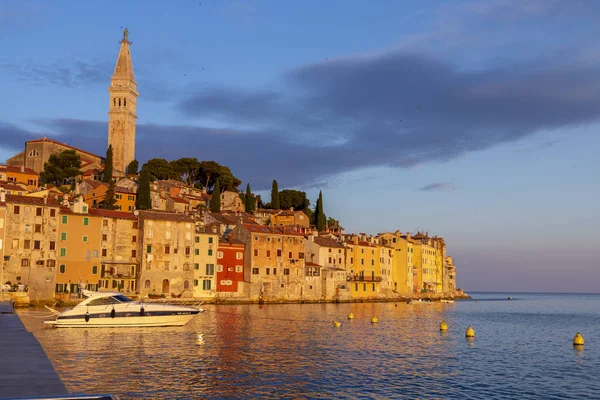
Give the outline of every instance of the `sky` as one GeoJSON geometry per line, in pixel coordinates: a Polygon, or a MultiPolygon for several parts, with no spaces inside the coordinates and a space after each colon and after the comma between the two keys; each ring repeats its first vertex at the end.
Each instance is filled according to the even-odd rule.
{"type": "Polygon", "coordinates": [[[128,28],[135,74],[138,85],[136,158],[141,162],[156,157],[171,159],[189,157],[220,162],[268,201],[273,178],[284,188],[306,191],[313,204],[322,190],[326,215],[339,219],[347,232],[423,231],[444,237],[457,266],[458,286],[468,291],[600,292],[599,200],[600,142],[600,2],[579,0],[349,1],[179,1],[175,2],[109,1],[100,2],[0,0],[0,161],[22,151],[25,140],[46,136],[103,155],[107,147],[108,89],[124,28],[128,28]]]}

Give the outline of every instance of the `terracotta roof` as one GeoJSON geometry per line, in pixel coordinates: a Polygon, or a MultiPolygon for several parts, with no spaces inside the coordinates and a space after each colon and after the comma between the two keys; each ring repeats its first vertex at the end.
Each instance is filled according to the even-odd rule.
{"type": "Polygon", "coordinates": [[[219,247],[224,246],[228,246],[245,247],[245,243],[239,240],[235,239],[231,239],[231,241],[227,240],[229,239],[224,238],[220,237],[222,238],[219,238],[219,247]]]}
{"type": "Polygon", "coordinates": [[[303,237],[303,234],[291,228],[285,227],[281,227],[269,226],[254,224],[242,224],[241,226],[250,232],[255,233],[267,234],[274,235],[272,234],[279,235],[298,236],[303,237]]]}
{"type": "Polygon", "coordinates": [[[95,189],[101,186],[108,186],[108,183],[103,182],[101,181],[91,180],[87,180],[83,182],[85,182],[89,184],[93,189],[95,189]]]}
{"type": "Polygon", "coordinates": [[[358,241],[358,243],[355,243],[351,240],[346,240],[345,242],[348,244],[352,245],[356,245],[366,247],[379,247],[371,243],[364,241],[358,241]]]}
{"type": "Polygon", "coordinates": [[[170,199],[176,203],[185,204],[189,204],[188,201],[185,200],[180,198],[174,197],[170,197],[170,199]]]}
{"type": "Polygon", "coordinates": [[[118,186],[116,187],[115,188],[115,192],[131,194],[136,194],[137,191],[133,188],[123,187],[125,186],[118,186]]]}
{"type": "Polygon", "coordinates": [[[97,209],[91,209],[87,210],[90,212],[86,213],[77,213],[71,210],[69,207],[61,206],[59,211],[61,214],[70,215],[90,216],[91,217],[100,217],[102,216],[98,214],[94,211],[97,209]]]}
{"type": "Polygon", "coordinates": [[[193,218],[187,215],[179,213],[164,212],[158,211],[154,211],[140,210],[139,214],[142,219],[155,220],[160,220],[182,222],[194,222],[193,218]]]}
{"type": "Polygon", "coordinates": [[[4,182],[0,182],[0,187],[1,187],[7,190],[11,190],[22,191],[27,192],[28,190],[27,189],[12,182],[6,182],[2,181],[4,182]]]}
{"type": "Polygon", "coordinates": [[[99,156],[90,152],[71,146],[65,143],[61,143],[61,142],[44,137],[45,138],[36,139],[27,141],[26,143],[44,142],[48,142],[58,144],[62,146],[64,146],[82,153],[101,159],[102,157],[99,156]]]}
{"type": "Polygon", "coordinates": [[[46,201],[43,197],[20,196],[16,195],[6,194],[6,203],[26,204],[37,205],[45,205],[53,207],[58,207],[59,205],[58,201],[53,197],[47,197],[46,201]]]}
{"type": "Polygon", "coordinates": [[[24,167],[22,172],[21,167],[17,166],[0,165],[0,170],[4,170],[7,172],[20,173],[24,173],[38,176],[38,173],[33,170],[29,168],[24,167]]]}
{"type": "Polygon", "coordinates": [[[336,240],[331,238],[321,237],[318,236],[314,238],[314,242],[320,246],[324,247],[337,248],[344,248],[344,247],[340,242],[336,240]]]}
{"type": "Polygon", "coordinates": [[[115,210],[97,209],[90,209],[89,211],[91,215],[93,213],[103,217],[111,218],[126,219],[135,220],[138,218],[133,213],[129,212],[115,210]]]}
{"type": "Polygon", "coordinates": [[[235,220],[230,216],[219,213],[210,212],[208,215],[219,223],[225,225],[235,225],[237,224],[235,220]]]}
{"type": "Polygon", "coordinates": [[[305,266],[310,267],[322,267],[321,265],[311,262],[305,262],[305,266]]]}

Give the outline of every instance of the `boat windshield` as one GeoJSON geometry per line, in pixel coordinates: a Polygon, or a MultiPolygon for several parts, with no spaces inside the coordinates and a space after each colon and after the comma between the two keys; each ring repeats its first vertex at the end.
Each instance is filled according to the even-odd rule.
{"type": "Polygon", "coordinates": [[[115,299],[122,303],[127,302],[132,302],[132,300],[127,297],[123,295],[116,295],[118,296],[113,296],[113,299],[115,299]]]}
{"type": "Polygon", "coordinates": [[[87,303],[88,306],[103,305],[117,304],[131,302],[132,300],[122,295],[115,295],[117,296],[103,297],[102,297],[94,299],[87,303]]]}

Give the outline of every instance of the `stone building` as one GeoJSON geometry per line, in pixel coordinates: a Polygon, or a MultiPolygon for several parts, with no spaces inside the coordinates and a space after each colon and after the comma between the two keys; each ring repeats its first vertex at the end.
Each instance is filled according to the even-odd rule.
{"type": "Polygon", "coordinates": [[[192,297],[193,291],[192,285],[194,277],[194,271],[192,267],[193,259],[193,251],[195,230],[194,221],[191,217],[181,214],[153,211],[141,211],[137,211],[139,219],[140,238],[136,239],[140,241],[140,252],[141,257],[139,281],[141,295],[163,295],[167,297],[192,297]]]}
{"type": "Polygon", "coordinates": [[[99,290],[110,291],[115,291],[119,290],[126,293],[132,294],[139,290],[137,277],[140,270],[140,264],[141,252],[139,244],[140,240],[140,234],[138,218],[133,213],[113,210],[95,209],[90,211],[102,217],[102,226],[100,232],[101,237],[100,274],[99,290]]]}
{"type": "Polygon", "coordinates": [[[257,300],[261,299],[273,301],[282,300],[300,300],[304,299],[310,285],[305,279],[305,239],[301,233],[292,228],[245,224],[239,224],[232,232],[232,237],[244,243],[246,247],[244,256],[245,262],[244,267],[245,275],[244,280],[252,283],[249,295],[252,300],[257,300]]]}
{"type": "Polygon", "coordinates": [[[444,274],[443,281],[444,285],[443,292],[446,293],[452,293],[456,291],[456,268],[453,262],[453,258],[450,256],[446,256],[444,264],[444,274]]]}
{"type": "Polygon", "coordinates": [[[58,267],[56,274],[56,294],[64,293],[71,296],[80,293],[83,288],[94,291],[98,290],[98,284],[100,277],[100,253],[101,243],[100,232],[102,220],[101,216],[90,212],[89,206],[80,198],[68,207],[61,207],[59,214],[58,232],[60,237],[57,246],[58,255],[57,260],[58,267]]]}
{"type": "Polygon", "coordinates": [[[30,300],[54,298],[55,280],[57,263],[59,204],[56,199],[47,197],[40,198],[23,196],[5,195],[6,216],[4,226],[4,238],[3,242],[4,256],[3,282],[9,281],[13,284],[22,284],[28,287],[30,300]]]}
{"type": "Polygon", "coordinates": [[[220,195],[221,207],[221,211],[245,212],[245,206],[238,192],[230,191],[223,191],[220,195]]]}
{"type": "Polygon", "coordinates": [[[292,209],[290,210],[282,210],[274,214],[271,214],[270,219],[271,225],[295,226],[308,227],[310,226],[310,221],[306,214],[302,211],[295,211],[292,209]]]}
{"type": "Polygon", "coordinates": [[[129,163],[135,159],[136,105],[138,95],[131,58],[129,46],[131,43],[128,39],[128,30],[125,28],[118,57],[109,88],[109,98],[108,145],[112,145],[113,153],[113,175],[118,176],[123,176],[129,163]]]}

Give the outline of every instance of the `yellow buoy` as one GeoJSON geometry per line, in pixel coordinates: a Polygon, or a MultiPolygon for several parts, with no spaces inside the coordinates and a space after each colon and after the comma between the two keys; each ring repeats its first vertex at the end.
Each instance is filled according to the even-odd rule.
{"type": "Polygon", "coordinates": [[[354,315],[351,311],[348,316],[349,321],[350,320],[354,319],[354,315]]]}
{"type": "Polygon", "coordinates": [[[466,331],[466,337],[475,337],[475,333],[473,328],[470,326],[469,326],[466,331]]]}
{"type": "Polygon", "coordinates": [[[373,316],[371,320],[372,323],[376,323],[378,322],[378,318],[375,316],[373,316]]]}
{"type": "Polygon", "coordinates": [[[341,327],[342,324],[340,323],[342,322],[334,321],[333,323],[334,327],[341,327]]]}
{"type": "Polygon", "coordinates": [[[584,339],[582,335],[578,332],[573,339],[573,345],[576,346],[584,346],[584,339]]]}
{"type": "Polygon", "coordinates": [[[448,330],[448,327],[446,322],[445,321],[442,321],[441,325],[440,323],[440,331],[444,331],[448,330]]]}

